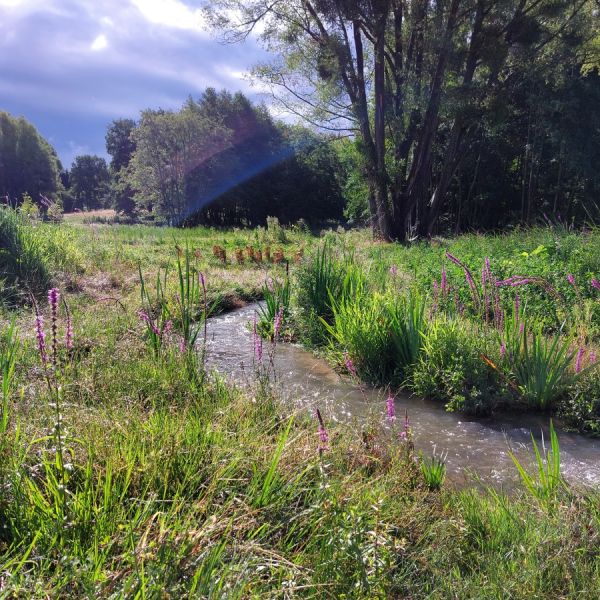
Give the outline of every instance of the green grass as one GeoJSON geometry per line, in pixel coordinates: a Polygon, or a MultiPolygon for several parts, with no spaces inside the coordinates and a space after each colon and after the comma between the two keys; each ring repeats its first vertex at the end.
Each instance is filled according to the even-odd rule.
{"type": "MultiPolygon", "coordinates": [[[[285,266],[251,264],[222,266],[210,253],[213,243],[231,250],[256,241],[264,232],[193,230],[186,231],[67,224],[43,227],[49,244],[64,240],[68,259],[54,257],[48,264],[71,310],[75,331],[74,350],[64,348],[65,307],[57,324],[59,347],[57,372],[44,377],[33,335],[33,313],[25,307],[8,315],[0,345],[5,400],[0,437],[0,596],[23,598],[257,598],[261,597],[318,598],[595,598],[600,587],[599,549],[600,517],[598,493],[555,486],[542,502],[532,502],[531,491],[539,489],[537,476],[509,497],[492,490],[457,491],[441,481],[442,462],[418,464],[398,439],[390,439],[379,421],[364,424],[370,434],[326,421],[330,448],[320,453],[317,419],[281,403],[267,382],[250,379],[249,388],[236,389],[214,376],[197,377],[203,363],[189,364],[189,352],[180,352],[176,337],[200,323],[187,305],[189,319],[177,318],[176,293],[204,302],[183,263],[179,280],[175,245],[200,251],[197,267],[206,275],[208,300],[223,308],[258,295],[267,274],[283,279],[285,266]],[[147,342],[137,311],[156,300],[151,294],[141,301],[138,263],[151,289],[159,270],[169,266],[171,275],[161,293],[173,314],[173,329],[158,354],[147,342]],[[15,335],[7,328],[15,318],[15,335]]],[[[415,369],[434,369],[422,376],[449,385],[447,393],[478,401],[477,386],[499,385],[492,370],[479,358],[482,351],[499,364],[498,338],[468,316],[433,316],[415,300],[398,313],[408,332],[400,334],[418,356],[415,369]]],[[[397,347],[376,333],[389,316],[386,306],[408,296],[415,285],[427,297],[427,292],[398,258],[420,252],[423,269],[439,249],[405,249],[371,244],[359,233],[347,235],[355,246],[355,268],[363,274],[364,294],[345,294],[348,322],[336,326],[348,351],[373,342],[369,357],[387,343],[392,364],[397,347]],[[377,253],[399,263],[398,278],[390,279],[387,262],[371,264],[377,253]]],[[[298,247],[317,248],[320,242],[302,233],[286,232],[285,254],[291,257],[298,247]]],[[[558,443],[550,466],[540,454],[542,474],[555,477],[558,443]]],[[[591,370],[576,383],[584,394],[591,370]]],[[[51,321],[44,303],[40,303],[48,325],[51,321]]]]}

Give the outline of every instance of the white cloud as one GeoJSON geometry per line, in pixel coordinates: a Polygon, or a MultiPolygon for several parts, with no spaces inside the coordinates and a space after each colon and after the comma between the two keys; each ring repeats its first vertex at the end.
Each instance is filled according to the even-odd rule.
{"type": "Polygon", "coordinates": [[[108,42],[106,37],[104,34],[100,34],[95,38],[90,47],[91,50],[95,51],[99,51],[104,49],[108,46],[108,42]]]}
{"type": "Polygon", "coordinates": [[[193,30],[204,33],[206,28],[206,23],[200,9],[193,9],[187,6],[179,0],[131,0],[147,20],[153,23],[181,29],[193,30]]]}

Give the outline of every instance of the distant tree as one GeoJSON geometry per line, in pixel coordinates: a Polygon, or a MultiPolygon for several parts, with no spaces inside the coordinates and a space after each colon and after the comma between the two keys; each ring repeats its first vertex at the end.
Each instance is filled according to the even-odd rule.
{"type": "Polygon", "coordinates": [[[180,224],[189,216],[191,197],[198,193],[200,184],[204,183],[194,176],[196,170],[221,152],[229,143],[227,130],[199,113],[190,101],[178,112],[158,110],[143,110],[138,127],[134,130],[134,139],[136,146],[128,171],[128,182],[135,191],[135,200],[139,207],[162,218],[170,224],[180,224]]]}
{"type": "Polygon", "coordinates": [[[134,192],[128,180],[126,170],[136,149],[134,134],[136,123],[131,119],[116,119],[109,125],[106,135],[106,148],[109,155],[111,155],[110,170],[111,181],[109,194],[112,199],[113,205],[116,211],[123,214],[132,215],[135,210],[134,192]]]}
{"type": "Polygon", "coordinates": [[[79,208],[92,209],[103,207],[107,194],[109,181],[110,177],[107,164],[104,158],[91,155],[82,155],[76,157],[70,171],[70,191],[75,199],[75,207],[79,208]]]}
{"type": "Polygon", "coordinates": [[[21,117],[15,118],[5,112],[0,112],[0,195],[15,203],[20,202],[24,194],[29,194],[34,201],[40,206],[41,196],[45,196],[53,200],[57,197],[62,188],[59,177],[61,166],[55,151],[52,147],[37,131],[33,125],[21,117]]]}

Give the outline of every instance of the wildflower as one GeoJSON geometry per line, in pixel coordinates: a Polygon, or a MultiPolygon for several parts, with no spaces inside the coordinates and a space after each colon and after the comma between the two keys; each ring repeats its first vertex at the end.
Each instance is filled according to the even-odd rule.
{"type": "Polygon", "coordinates": [[[583,357],[585,353],[585,349],[582,347],[579,348],[576,358],[575,369],[575,373],[580,373],[582,368],[582,363],[583,357]]]}
{"type": "Polygon", "coordinates": [[[42,363],[46,366],[48,359],[46,347],[43,316],[39,313],[36,317],[35,326],[37,342],[38,342],[38,349],[42,363]]]}
{"type": "Polygon", "coordinates": [[[319,423],[318,425],[319,447],[319,453],[329,449],[329,435],[324,423],[322,416],[318,407],[315,412],[317,418],[319,423]]]}
{"type": "Polygon", "coordinates": [[[160,337],[161,333],[155,325],[149,316],[145,311],[140,310],[138,313],[139,318],[150,328],[153,334],[160,337]]]}
{"type": "Polygon", "coordinates": [[[389,269],[390,274],[394,277],[396,277],[398,273],[398,269],[397,265],[393,264],[395,265],[391,265],[389,269]]]}
{"type": "Polygon", "coordinates": [[[276,315],[275,314],[274,325],[274,338],[277,338],[280,332],[283,320],[283,313],[284,315],[283,307],[280,307],[276,315]]]}
{"type": "Polygon", "coordinates": [[[592,287],[600,291],[600,283],[596,278],[592,278],[591,283],[592,287]]]}
{"type": "Polygon", "coordinates": [[[48,299],[51,309],[51,321],[52,343],[52,361],[54,365],[56,365],[58,344],[57,335],[58,306],[60,298],[60,294],[58,288],[51,288],[48,292],[48,299]]]}
{"type": "Polygon", "coordinates": [[[572,274],[568,274],[567,277],[568,282],[574,287],[576,287],[576,284],[574,276],[572,274]]]}
{"type": "Polygon", "coordinates": [[[506,344],[503,342],[502,341],[500,348],[501,355],[503,359],[505,358],[506,354],[506,344]]]}
{"type": "Polygon", "coordinates": [[[186,349],[185,338],[183,337],[184,336],[180,337],[179,345],[179,349],[180,353],[184,354],[186,349]]]}
{"type": "Polygon", "coordinates": [[[597,360],[597,356],[595,351],[591,351],[589,355],[588,361],[590,365],[594,365],[595,364],[597,360]]]}
{"type": "Polygon", "coordinates": [[[199,281],[204,291],[206,291],[206,286],[205,277],[203,273],[199,271],[198,273],[199,281]]]}
{"type": "Polygon", "coordinates": [[[400,439],[403,441],[408,441],[410,438],[411,431],[410,427],[410,423],[408,415],[408,411],[406,409],[405,414],[404,425],[403,429],[399,434],[400,439]]]}
{"type": "Polygon", "coordinates": [[[344,352],[344,359],[345,365],[347,369],[352,375],[356,377],[357,375],[356,369],[353,362],[348,353],[349,352],[344,352]]]}
{"type": "Polygon", "coordinates": [[[395,408],[394,397],[390,394],[387,399],[386,402],[386,407],[387,417],[391,424],[392,424],[396,421],[395,408]]]}
{"type": "Polygon", "coordinates": [[[442,267],[441,278],[441,288],[443,296],[447,295],[448,291],[449,291],[446,271],[444,266],[442,267]]]}
{"type": "Polygon", "coordinates": [[[164,323],[160,336],[168,335],[171,330],[172,330],[173,324],[172,320],[169,320],[164,323]]]}

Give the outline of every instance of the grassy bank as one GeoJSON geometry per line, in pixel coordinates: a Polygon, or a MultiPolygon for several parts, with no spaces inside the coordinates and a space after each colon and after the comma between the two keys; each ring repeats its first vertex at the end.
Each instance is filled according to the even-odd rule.
{"type": "MultiPolygon", "coordinates": [[[[187,315],[201,328],[208,306],[226,307],[225,297],[239,301],[265,293],[265,278],[285,281],[286,265],[235,259],[235,248],[280,246],[288,259],[304,248],[302,265],[291,264],[292,298],[284,333],[316,341],[346,368],[348,359],[355,361],[358,374],[367,377],[360,353],[329,341],[331,333],[315,315],[306,316],[311,258],[321,242],[302,232],[225,232],[74,225],[38,229],[41,255],[70,310],[55,302],[56,319],[44,294],[37,297],[44,323],[43,353],[31,308],[18,304],[4,315],[16,319],[16,332],[0,340],[4,385],[0,440],[0,593],[3,597],[212,598],[298,597],[317,598],[464,598],[595,597],[600,586],[600,511],[597,493],[572,490],[553,476],[509,497],[490,490],[458,492],[441,486],[411,451],[410,434],[389,436],[380,421],[366,422],[361,433],[295,411],[279,402],[269,383],[268,340],[249,389],[236,389],[204,371],[201,355],[183,344],[187,315]],[[184,265],[186,247],[205,277],[206,297],[194,271],[193,306],[184,302],[176,262],[184,265]],[[139,263],[152,300],[157,272],[170,266],[162,302],[142,299],[138,269],[139,263]],[[227,264],[211,253],[215,244],[226,250],[227,264]]],[[[441,257],[444,249],[400,249],[373,244],[360,233],[333,239],[336,270],[352,253],[357,272],[339,283],[357,292],[338,297],[396,301],[420,276],[400,257],[415,252],[441,257]]],[[[439,313],[470,340],[476,338],[477,317],[466,308],[461,315],[439,313]]],[[[408,311],[399,306],[396,316],[407,328],[404,341],[412,336],[408,314],[418,323],[418,305],[408,311]]],[[[356,321],[379,323],[376,302],[370,312],[358,312],[356,321]]],[[[338,334],[339,305],[323,317],[338,334]]],[[[388,365],[390,381],[408,377],[388,365]]],[[[426,267],[429,262],[415,258],[415,265],[426,267]]],[[[326,301],[314,309],[332,309],[326,301]]],[[[400,419],[393,427],[404,434],[400,419]]]]}

